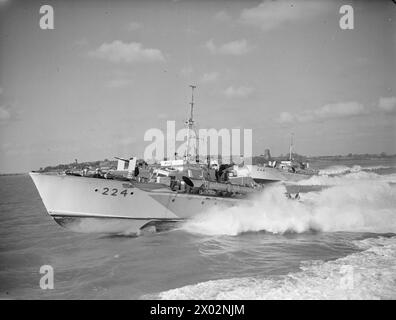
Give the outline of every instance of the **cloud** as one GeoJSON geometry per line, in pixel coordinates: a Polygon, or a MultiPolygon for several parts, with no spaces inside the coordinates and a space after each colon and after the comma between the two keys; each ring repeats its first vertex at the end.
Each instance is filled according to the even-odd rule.
{"type": "Polygon", "coordinates": [[[4,94],[4,89],[0,87],[0,125],[20,120],[21,111],[16,105],[16,103],[14,102],[7,101],[7,100],[3,94],[4,94]]]}
{"type": "Polygon", "coordinates": [[[142,24],[141,24],[137,22],[131,22],[127,25],[127,29],[130,31],[134,31],[139,29],[142,28],[142,24]]]}
{"type": "Polygon", "coordinates": [[[213,54],[232,55],[242,55],[247,53],[251,51],[251,47],[248,45],[246,40],[245,39],[239,40],[234,41],[217,46],[214,43],[212,38],[211,40],[207,41],[205,45],[205,46],[209,51],[209,52],[213,54]]]}
{"type": "Polygon", "coordinates": [[[295,121],[295,116],[288,112],[281,112],[280,116],[279,117],[278,122],[283,124],[284,123],[291,123],[295,121]]]}
{"type": "Polygon", "coordinates": [[[10,109],[6,106],[0,106],[0,120],[1,122],[5,122],[11,119],[11,114],[10,109]]]}
{"type": "Polygon", "coordinates": [[[328,104],[314,110],[307,110],[299,113],[293,114],[289,112],[281,112],[277,121],[282,124],[310,122],[335,118],[343,118],[362,115],[369,115],[381,113],[393,113],[396,109],[396,97],[380,97],[377,104],[369,108],[364,107],[363,105],[357,102],[344,102],[333,104],[328,104]]]}
{"type": "Polygon", "coordinates": [[[243,98],[248,96],[252,94],[254,90],[253,88],[241,86],[242,87],[235,88],[232,86],[230,87],[228,87],[224,92],[225,96],[228,98],[243,98]]]}
{"type": "Polygon", "coordinates": [[[380,97],[379,100],[377,107],[382,111],[387,112],[391,112],[396,111],[396,97],[380,97]]]}
{"type": "Polygon", "coordinates": [[[303,1],[279,0],[277,1],[263,1],[262,3],[255,7],[243,10],[240,17],[240,22],[259,27],[264,31],[268,31],[278,27],[285,23],[289,23],[301,20],[309,19],[326,11],[329,5],[320,1],[309,0],[303,1]]]}
{"type": "Polygon", "coordinates": [[[361,115],[370,113],[362,104],[353,101],[351,102],[343,102],[332,104],[327,104],[317,109],[313,110],[307,110],[300,113],[294,114],[287,112],[281,112],[278,119],[278,123],[285,124],[299,122],[301,123],[306,122],[310,122],[338,118],[344,118],[348,117],[361,115]]]}
{"type": "Polygon", "coordinates": [[[116,40],[111,43],[104,43],[98,48],[96,50],[89,53],[90,56],[109,61],[115,63],[119,63],[123,62],[127,63],[144,62],[150,62],[165,61],[165,57],[159,49],[143,48],[143,44],[135,42],[125,43],[119,40],[116,40]]]}
{"type": "Polygon", "coordinates": [[[169,114],[167,113],[158,113],[157,116],[157,118],[162,120],[167,119],[169,119],[169,114]]]}
{"type": "Polygon", "coordinates": [[[231,20],[231,16],[225,11],[224,10],[217,12],[214,17],[214,19],[218,21],[222,21],[222,22],[231,20]]]}
{"type": "Polygon", "coordinates": [[[200,81],[202,83],[210,83],[214,82],[218,79],[219,75],[219,73],[217,72],[211,72],[209,73],[205,73],[202,77],[200,81]]]}
{"type": "Polygon", "coordinates": [[[13,104],[4,104],[0,105],[0,124],[4,124],[16,121],[18,121],[20,117],[20,110],[16,108],[13,104]]]}
{"type": "Polygon", "coordinates": [[[138,138],[134,137],[130,136],[132,137],[128,137],[120,139],[116,139],[116,143],[119,145],[130,145],[136,143],[137,139],[138,138]]]}
{"type": "Polygon", "coordinates": [[[186,67],[183,67],[180,72],[180,75],[184,77],[188,76],[192,74],[194,70],[192,70],[194,69],[190,66],[186,67]]]}
{"type": "Polygon", "coordinates": [[[353,116],[362,114],[367,113],[365,107],[361,104],[357,102],[343,102],[339,103],[333,104],[328,104],[314,111],[314,115],[319,118],[329,118],[336,117],[353,116]]]}
{"type": "Polygon", "coordinates": [[[132,82],[130,79],[122,78],[114,78],[116,79],[112,79],[106,82],[106,87],[111,88],[123,88],[128,86],[132,84],[132,82]]]}
{"type": "Polygon", "coordinates": [[[78,40],[77,40],[73,43],[73,47],[80,48],[82,48],[88,46],[89,44],[88,40],[86,38],[82,38],[78,40]]]}
{"type": "MultiPolygon", "coordinates": [[[[15,119],[17,115],[16,112],[15,108],[13,108],[11,104],[6,104],[1,104],[0,107],[0,124],[3,124],[8,122],[11,120],[15,119]]],[[[0,87],[0,96],[2,95],[4,91],[3,88],[0,87]]]]}

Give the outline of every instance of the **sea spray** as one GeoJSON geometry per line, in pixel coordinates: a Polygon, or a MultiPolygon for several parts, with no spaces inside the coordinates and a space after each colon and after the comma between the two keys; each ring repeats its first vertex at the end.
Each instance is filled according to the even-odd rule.
{"type": "Polygon", "coordinates": [[[381,182],[396,183],[396,175],[395,173],[387,175],[380,175],[373,172],[360,171],[358,172],[351,173],[341,176],[337,176],[323,175],[313,176],[307,179],[302,180],[296,183],[290,183],[302,186],[324,186],[345,185],[360,184],[364,183],[377,182],[381,182]]]}
{"type": "Polygon", "coordinates": [[[340,175],[353,172],[358,172],[362,170],[362,167],[358,165],[353,165],[355,166],[350,167],[343,165],[334,165],[336,166],[331,166],[327,168],[323,169],[322,168],[319,172],[319,175],[340,175]]]}
{"type": "Polygon", "coordinates": [[[186,222],[181,228],[189,232],[211,235],[235,235],[245,232],[265,231],[275,233],[295,232],[299,233],[313,230],[329,232],[334,231],[377,232],[396,232],[396,187],[386,182],[369,180],[357,180],[346,177],[343,182],[330,188],[317,192],[311,192],[301,195],[301,201],[287,199],[285,196],[286,188],[280,185],[265,188],[262,193],[247,204],[242,203],[232,208],[214,208],[186,222]]]}
{"type": "Polygon", "coordinates": [[[382,165],[366,166],[354,165],[350,167],[345,165],[335,165],[324,168],[319,170],[319,175],[340,176],[351,173],[355,173],[363,171],[368,172],[373,171],[384,170],[388,170],[395,169],[396,165],[395,164],[391,164],[389,165],[382,165]]]}

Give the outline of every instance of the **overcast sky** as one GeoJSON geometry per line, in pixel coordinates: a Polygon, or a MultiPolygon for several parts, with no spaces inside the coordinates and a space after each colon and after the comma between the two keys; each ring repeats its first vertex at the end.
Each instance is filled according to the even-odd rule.
{"type": "Polygon", "coordinates": [[[296,152],[307,155],[326,155],[354,153],[396,153],[396,5],[391,1],[187,1],[44,1],[55,9],[55,30],[40,30],[39,25],[39,9],[43,2],[0,0],[0,172],[22,172],[53,164],[103,159],[115,156],[141,155],[148,144],[142,139],[149,128],[166,128],[166,120],[176,120],[178,128],[182,128],[188,113],[190,94],[189,84],[196,83],[196,120],[200,128],[253,128],[253,154],[260,154],[268,147],[274,155],[288,152],[289,134],[294,131],[296,152]],[[339,26],[339,7],[350,3],[354,9],[354,30],[342,30],[339,26]]]}

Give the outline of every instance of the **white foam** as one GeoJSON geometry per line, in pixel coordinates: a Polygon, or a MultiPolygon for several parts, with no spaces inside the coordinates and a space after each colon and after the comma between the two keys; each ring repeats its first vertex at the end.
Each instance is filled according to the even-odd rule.
{"type": "Polygon", "coordinates": [[[347,173],[356,172],[358,172],[362,170],[362,167],[358,165],[353,165],[355,166],[350,167],[343,165],[337,165],[335,166],[331,166],[327,168],[323,169],[319,171],[319,175],[339,175],[347,173]]]}
{"type": "Polygon", "coordinates": [[[377,166],[367,166],[362,168],[362,170],[371,171],[379,170],[384,169],[392,169],[396,168],[395,166],[387,166],[379,165],[377,166]]]}
{"type": "Polygon", "coordinates": [[[215,208],[193,218],[185,223],[181,228],[189,232],[210,235],[236,235],[244,232],[265,230],[272,233],[297,232],[303,232],[313,229],[323,231],[362,231],[383,233],[388,232],[396,232],[396,187],[380,181],[360,181],[357,183],[352,183],[336,186],[317,192],[301,194],[302,201],[298,201],[287,199],[284,194],[286,190],[284,186],[267,187],[261,195],[248,204],[241,204],[235,207],[225,209],[215,208]]]}
{"type": "Polygon", "coordinates": [[[342,175],[350,173],[354,173],[362,171],[374,171],[382,169],[392,169],[396,168],[396,166],[392,165],[384,166],[385,165],[370,166],[366,166],[354,165],[351,167],[343,165],[334,165],[336,166],[332,166],[319,170],[319,175],[342,175]]]}
{"type": "Polygon", "coordinates": [[[358,183],[357,184],[371,181],[375,182],[379,182],[396,183],[396,175],[395,173],[387,175],[380,175],[373,172],[360,171],[352,173],[346,174],[342,176],[332,176],[324,175],[312,176],[308,179],[302,180],[296,183],[290,183],[292,184],[309,186],[310,185],[334,186],[335,185],[346,185],[354,183],[358,183]]]}
{"type": "Polygon", "coordinates": [[[333,261],[311,261],[301,264],[300,271],[285,275],[259,278],[255,277],[237,278],[209,281],[183,287],[159,293],[156,297],[163,299],[293,299],[396,299],[396,237],[388,238],[381,237],[354,242],[359,248],[364,250],[333,261]]]}

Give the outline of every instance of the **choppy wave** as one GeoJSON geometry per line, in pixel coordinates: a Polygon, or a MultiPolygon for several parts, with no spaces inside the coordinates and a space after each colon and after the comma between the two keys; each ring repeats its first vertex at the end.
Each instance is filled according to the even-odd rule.
{"type": "Polygon", "coordinates": [[[357,247],[363,251],[351,254],[333,261],[308,261],[301,264],[300,271],[279,276],[233,278],[229,279],[208,281],[159,293],[155,298],[166,299],[301,299],[396,299],[396,237],[378,237],[353,242],[357,247]]]}
{"type": "Polygon", "coordinates": [[[358,165],[353,165],[355,166],[350,167],[343,165],[334,165],[336,166],[331,166],[327,168],[320,170],[319,173],[321,175],[339,175],[347,173],[356,172],[358,172],[362,170],[362,167],[358,165]]]}
{"type": "Polygon", "coordinates": [[[391,165],[387,166],[383,165],[370,166],[366,166],[354,165],[350,167],[345,165],[335,165],[319,170],[319,175],[342,175],[350,173],[354,173],[364,171],[374,171],[388,169],[395,169],[396,167],[391,165]]]}
{"type": "Polygon", "coordinates": [[[378,165],[376,166],[368,166],[362,167],[362,170],[369,171],[374,171],[384,169],[395,169],[396,167],[396,166],[390,166],[378,165]]]}
{"type": "MultiPolygon", "coordinates": [[[[196,216],[184,224],[181,228],[189,232],[211,235],[235,235],[245,232],[254,232],[263,230],[274,233],[297,232],[299,233],[314,230],[330,232],[335,231],[370,232],[384,233],[389,232],[396,232],[396,187],[381,180],[355,178],[349,177],[335,177],[326,179],[337,179],[343,182],[318,192],[310,192],[301,195],[301,201],[287,199],[284,194],[286,190],[284,186],[276,186],[265,189],[261,195],[247,204],[243,204],[230,208],[214,208],[203,214],[196,216]]],[[[362,171],[356,174],[362,175],[362,171]]],[[[319,179],[324,177],[314,177],[319,179]]]]}
{"type": "Polygon", "coordinates": [[[372,172],[360,171],[355,172],[347,174],[340,176],[336,176],[322,175],[312,176],[308,179],[302,180],[293,184],[300,185],[321,185],[325,186],[344,185],[359,184],[367,182],[375,182],[396,183],[396,173],[385,175],[380,175],[376,173],[372,172]]]}

